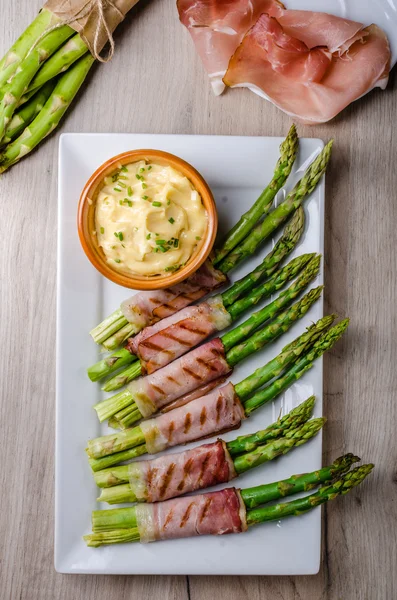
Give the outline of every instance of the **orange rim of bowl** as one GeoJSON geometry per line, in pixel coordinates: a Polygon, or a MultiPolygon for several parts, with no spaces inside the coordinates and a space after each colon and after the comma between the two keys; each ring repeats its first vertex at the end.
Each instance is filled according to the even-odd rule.
{"type": "Polygon", "coordinates": [[[199,172],[191,165],[182,159],[174,155],[163,151],[150,149],[142,149],[125,152],[111,158],[101,165],[89,178],[83,189],[79,200],[77,221],[79,238],[84,251],[87,257],[96,269],[107,278],[120,285],[131,289],[146,290],[162,289],[180,283],[195,272],[207,259],[213,247],[217,233],[218,219],[215,202],[210,188],[199,172]],[[207,214],[207,228],[204,241],[185,266],[178,271],[170,274],[150,277],[127,275],[112,269],[108,264],[102,248],[98,244],[95,233],[95,216],[96,196],[100,190],[100,186],[104,178],[112,173],[118,165],[124,165],[140,160],[150,161],[171,166],[187,177],[200,195],[207,214]]]}

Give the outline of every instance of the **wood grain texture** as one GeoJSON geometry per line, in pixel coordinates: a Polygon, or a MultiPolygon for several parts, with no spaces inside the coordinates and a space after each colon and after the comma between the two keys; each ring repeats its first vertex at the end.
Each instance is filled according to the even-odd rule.
{"type": "MultiPolygon", "coordinates": [[[[325,462],[350,449],[378,466],[373,476],[357,491],[324,510],[323,562],[320,573],[314,577],[278,578],[69,576],[56,574],[53,567],[54,434],[57,157],[58,132],[48,139],[35,153],[0,179],[1,218],[0,222],[1,426],[0,595],[3,600],[119,600],[149,598],[153,600],[342,600],[390,600],[396,597],[397,447],[396,443],[397,335],[396,312],[397,185],[396,83],[393,77],[387,92],[377,91],[353,105],[330,124],[319,127],[299,127],[300,135],[336,139],[335,151],[327,181],[326,232],[326,303],[328,310],[351,316],[351,326],[345,340],[325,359],[326,425],[325,462]]],[[[209,84],[186,31],[178,23],[174,0],[142,0],[116,34],[117,51],[111,64],[94,68],[88,84],[63,123],[62,131],[195,133],[206,134],[283,135],[291,122],[287,116],[246,90],[234,90],[219,98],[213,97],[209,84]]],[[[0,0],[0,55],[4,52],[40,8],[37,0],[0,0]]]]}

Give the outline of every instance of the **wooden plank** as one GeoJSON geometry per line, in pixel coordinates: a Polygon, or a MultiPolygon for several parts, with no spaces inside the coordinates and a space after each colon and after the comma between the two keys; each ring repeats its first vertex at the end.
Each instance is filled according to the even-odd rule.
{"type": "MultiPolygon", "coordinates": [[[[386,92],[377,91],[353,105],[328,126],[299,128],[300,135],[336,139],[332,168],[327,179],[326,238],[326,302],[328,310],[352,317],[348,337],[325,360],[326,412],[329,418],[325,442],[325,462],[350,449],[378,465],[374,475],[359,491],[327,508],[324,520],[323,564],[319,576],[292,578],[119,577],[63,576],[55,573],[53,566],[53,520],[56,230],[57,132],[39,150],[0,179],[1,211],[0,231],[2,243],[0,276],[1,368],[0,442],[2,498],[0,516],[0,548],[3,598],[26,600],[117,600],[145,598],[168,600],[229,600],[240,599],[303,600],[382,600],[395,597],[396,575],[396,450],[395,437],[396,409],[396,261],[397,185],[395,120],[396,116],[395,79],[386,92]]],[[[178,23],[174,0],[158,0],[139,4],[116,33],[117,51],[111,64],[97,67],[64,122],[62,131],[106,131],[262,135],[283,135],[290,124],[289,118],[267,103],[244,90],[235,90],[215,99],[186,31],[178,23]]],[[[1,54],[32,19],[40,2],[0,0],[1,54]]]]}

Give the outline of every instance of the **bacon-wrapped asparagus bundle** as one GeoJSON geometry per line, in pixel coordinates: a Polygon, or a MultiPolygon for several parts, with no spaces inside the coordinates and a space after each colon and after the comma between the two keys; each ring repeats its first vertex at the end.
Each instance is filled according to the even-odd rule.
{"type": "Polygon", "coordinates": [[[253,525],[290,516],[298,516],[340,495],[346,494],[354,487],[360,484],[373,469],[374,464],[366,464],[349,471],[351,464],[359,459],[351,455],[347,455],[340,458],[332,465],[314,472],[301,475],[294,475],[286,480],[246,489],[227,488],[216,492],[178,498],[152,504],[141,504],[128,508],[93,511],[92,518],[93,534],[83,536],[88,546],[97,547],[102,545],[129,542],[138,542],[142,543],[203,535],[219,535],[244,532],[253,525]],[[317,486],[330,481],[316,492],[308,496],[283,503],[268,505],[269,500],[277,500],[317,486]]]}
{"type": "Polygon", "coordinates": [[[229,305],[224,300],[226,294],[232,290],[212,297],[198,305],[186,307],[173,315],[145,328],[134,337],[129,339],[125,348],[91,366],[87,371],[92,382],[100,379],[121,367],[140,360],[141,370],[136,364],[130,370],[129,366],[117,374],[115,382],[111,380],[104,387],[105,391],[116,389],[121,386],[119,382],[132,380],[132,374],[136,376],[153,372],[171,362],[205,340],[211,335],[227,327],[247,310],[280,289],[297,275],[316,254],[311,253],[298,256],[264,282],[250,290],[249,294],[229,305]]]}
{"type": "MultiPolygon", "coordinates": [[[[122,304],[121,308],[90,332],[93,338],[97,343],[101,343],[108,349],[112,350],[130,336],[135,334],[146,326],[177,311],[206,294],[218,284],[222,275],[227,273],[246,257],[254,253],[261,243],[271,235],[302,203],[305,198],[313,191],[325,170],[331,154],[331,142],[310,165],[302,178],[275,211],[266,216],[260,233],[256,228],[244,238],[240,253],[240,245],[234,246],[238,256],[238,260],[229,261],[227,256],[217,270],[207,261],[204,267],[205,271],[211,268],[213,277],[212,284],[208,280],[208,286],[203,286],[201,282],[201,269],[193,276],[194,280],[189,279],[178,287],[153,293],[149,292],[142,292],[134,296],[122,304]]],[[[277,178],[278,186],[281,181],[277,178]]],[[[251,226],[255,224],[255,218],[251,226]]]]}
{"type": "MultiPolygon", "coordinates": [[[[306,403],[313,407],[313,397],[298,407],[297,415],[285,415],[294,425],[287,430],[283,436],[269,441],[269,431],[263,430],[246,437],[256,441],[249,443],[250,450],[237,455],[232,454],[235,444],[230,446],[221,440],[178,453],[165,455],[149,460],[140,461],[100,471],[94,474],[97,485],[104,488],[98,500],[114,504],[126,502],[157,502],[233,480],[239,475],[289,452],[296,447],[303,445],[318,433],[325,423],[325,418],[312,419],[308,422],[308,411],[306,403]],[[299,422],[305,415],[305,423],[299,422]]],[[[280,419],[280,430],[283,425],[280,419]]]]}
{"type": "Polygon", "coordinates": [[[271,303],[252,315],[248,320],[219,338],[215,338],[155,372],[130,383],[128,389],[95,405],[95,409],[101,422],[115,415],[129,407],[135,414],[135,418],[125,421],[126,413],[122,415],[122,424],[127,426],[143,417],[148,417],[179,397],[219,377],[228,375],[237,363],[275,339],[284,332],[297,320],[306,314],[310,307],[321,296],[322,286],[312,290],[299,301],[284,312],[275,317],[277,313],[302,291],[310,280],[317,275],[321,257],[315,256],[309,263],[297,281],[271,303]],[[274,318],[266,326],[258,330],[259,326],[267,322],[270,318],[274,318]],[[244,351],[241,350],[239,343],[245,340],[244,351]]]}
{"type": "Polygon", "coordinates": [[[275,398],[303,375],[324,352],[331,348],[343,334],[348,325],[348,318],[323,333],[333,320],[333,316],[322,318],[298,338],[284,348],[278,356],[236,385],[229,383],[217,390],[163,415],[144,421],[138,426],[131,429],[90,440],[87,449],[91,467],[95,471],[115,465],[145,453],[155,454],[168,448],[239,427],[243,419],[247,417],[254,411],[275,398]],[[262,387],[272,379],[274,380],[266,386],[262,387]]]}

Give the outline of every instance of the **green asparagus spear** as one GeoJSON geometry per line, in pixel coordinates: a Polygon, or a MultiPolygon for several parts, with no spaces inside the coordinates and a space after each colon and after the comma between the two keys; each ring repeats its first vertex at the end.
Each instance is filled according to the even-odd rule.
{"type": "MultiPolygon", "coordinates": [[[[226,353],[225,357],[227,362],[232,367],[245,358],[254,352],[262,348],[268,343],[274,340],[280,335],[289,329],[294,322],[304,316],[311,306],[320,296],[323,288],[321,286],[311,291],[287,311],[281,314],[279,318],[275,318],[266,326],[251,338],[248,339],[245,343],[240,345],[237,353],[224,342],[224,337],[220,338],[224,344],[226,353]]],[[[126,390],[98,403],[93,406],[101,423],[115,415],[127,407],[135,405],[132,393],[126,390]]],[[[277,300],[255,314],[255,327],[251,327],[251,331],[259,327],[262,323],[275,315],[281,307],[277,300]]],[[[246,337],[248,328],[244,323],[235,329],[236,333],[234,339],[238,341],[246,337]]],[[[138,410],[136,414],[136,422],[142,417],[138,410]]],[[[133,421],[129,420],[128,425],[131,425],[133,421]]],[[[288,296],[288,304],[291,296],[288,296]]]]}
{"type": "Polygon", "coordinates": [[[252,228],[261,217],[269,212],[276,194],[282,187],[286,181],[292,169],[297,153],[299,143],[295,125],[292,125],[286,138],[280,146],[280,157],[274,172],[273,178],[254,204],[246,213],[244,213],[238,222],[227,235],[221,246],[216,253],[213,262],[215,266],[237,245],[246,237],[252,228]]]}
{"type": "Polygon", "coordinates": [[[126,461],[131,460],[140,456],[147,453],[146,445],[144,444],[139,445],[118,453],[116,463],[114,460],[115,455],[111,455],[103,457],[99,459],[94,459],[90,458],[89,461],[90,466],[93,472],[96,472],[102,469],[105,469],[115,464],[126,461]]]}
{"type": "MultiPolygon", "coordinates": [[[[349,471],[351,465],[361,460],[352,454],[347,454],[335,460],[332,465],[313,472],[300,475],[294,475],[284,480],[240,490],[241,496],[247,509],[253,508],[295,494],[308,491],[349,471]]],[[[93,531],[96,532],[112,530],[116,528],[132,527],[136,525],[135,518],[135,509],[128,508],[119,510],[105,510],[93,511],[92,516],[93,531]]],[[[112,504],[137,501],[128,483],[101,490],[100,500],[112,504]]],[[[119,470],[124,469],[128,470],[128,466],[116,468],[119,470]]]]}
{"type": "Polygon", "coordinates": [[[120,329],[128,324],[127,320],[120,309],[118,309],[106,318],[102,322],[89,332],[95,343],[101,344],[120,329]]]}
{"type": "Polygon", "coordinates": [[[231,305],[227,309],[233,320],[239,318],[243,312],[256,305],[259,301],[277,291],[298,274],[309,262],[314,261],[317,265],[317,275],[318,271],[318,266],[322,256],[312,253],[299,256],[292,260],[284,267],[278,271],[269,279],[265,282],[252,289],[245,297],[241,298],[231,305]]]}
{"type": "Polygon", "coordinates": [[[2,141],[0,146],[6,145],[11,141],[19,136],[24,130],[34,119],[40,112],[54,89],[56,81],[54,80],[47,83],[33,95],[27,103],[15,112],[13,117],[7,127],[2,141]]]}
{"type": "MultiPolygon", "coordinates": [[[[371,472],[374,467],[374,464],[366,464],[355,468],[339,476],[337,480],[326,486],[321,487],[316,493],[284,503],[273,505],[267,505],[257,508],[248,508],[245,513],[248,526],[292,516],[298,516],[320,505],[341,495],[345,495],[364,480],[371,472]]],[[[87,546],[98,547],[102,545],[129,542],[140,542],[139,530],[137,526],[136,512],[135,507],[127,508],[93,511],[92,518],[92,524],[94,533],[84,536],[87,546]]],[[[289,492],[288,486],[283,491],[283,495],[288,495],[294,491],[289,492]]],[[[249,490],[241,490],[242,495],[246,492],[252,493],[257,487],[249,490]]],[[[278,481],[273,487],[283,483],[278,481]]],[[[322,476],[327,480],[326,475],[322,476]]]]}
{"type": "Polygon", "coordinates": [[[30,83],[27,92],[29,93],[40,88],[48,81],[66,71],[71,65],[88,52],[88,48],[79,34],[77,34],[72,37],[45,62],[36,75],[30,83]]]}
{"type": "Polygon", "coordinates": [[[266,326],[255,333],[245,341],[230,349],[226,354],[226,358],[229,365],[233,367],[240,362],[252,354],[263,348],[267,344],[274,341],[289,329],[293,323],[303,317],[314,303],[320,298],[324,286],[320,286],[311,290],[300,300],[284,312],[278,315],[266,326]]]}
{"type": "Polygon", "coordinates": [[[221,272],[226,273],[237,265],[248,256],[253,254],[261,243],[271,235],[285,220],[290,214],[300,206],[305,198],[312,193],[325,171],[331,155],[333,141],[331,140],[311,164],[300,181],[296,185],[283,202],[278,205],[261,223],[257,225],[241,244],[234,249],[217,267],[221,272]]]}
{"type": "Polygon", "coordinates": [[[231,456],[236,456],[243,453],[250,452],[258,447],[258,445],[264,444],[284,436],[290,431],[298,427],[309,420],[312,413],[315,401],[315,397],[311,396],[283,417],[273,423],[263,430],[250,434],[239,436],[234,440],[227,442],[226,446],[231,456]]]}
{"type": "Polygon", "coordinates": [[[294,248],[298,242],[303,232],[305,219],[303,208],[299,206],[286,226],[282,236],[271,251],[256,269],[244,277],[233,284],[229,289],[222,293],[222,299],[225,307],[231,306],[234,302],[266,277],[270,277],[281,262],[294,248]]]}
{"type": "Polygon", "coordinates": [[[48,29],[61,20],[48,10],[42,9],[34,20],[22,34],[6,54],[0,62],[0,98],[2,98],[4,87],[14,74],[30,49],[39,37],[48,29]]]}
{"type": "Polygon", "coordinates": [[[323,353],[331,348],[340,338],[348,327],[349,319],[345,319],[333,327],[328,331],[316,342],[311,350],[297,361],[286,373],[264,389],[257,392],[254,395],[244,402],[244,407],[247,417],[256,409],[276,397],[293,383],[303,376],[305,372],[313,366],[315,360],[322,356],[323,353]]]}
{"type": "Polygon", "coordinates": [[[332,465],[313,472],[300,475],[294,475],[288,479],[251,488],[241,490],[241,495],[245,505],[248,509],[257,507],[259,505],[274,501],[284,497],[303,492],[308,491],[321,484],[331,480],[338,476],[349,471],[352,464],[361,460],[352,454],[347,454],[335,460],[332,465]]]}
{"type": "MultiPolygon", "coordinates": [[[[265,283],[252,290],[247,297],[240,300],[227,309],[233,320],[237,319],[241,314],[249,308],[278,290],[301,271],[304,266],[310,263],[311,267],[304,271],[305,275],[299,279],[299,283],[290,287],[291,292],[285,294],[280,300],[278,299],[257,313],[253,320],[253,326],[245,331],[243,324],[238,330],[232,330],[228,336],[228,340],[232,338],[234,333],[236,341],[242,339],[266,320],[270,318],[295,298],[298,294],[318,272],[320,260],[315,254],[306,254],[293,259],[282,269],[276,273],[265,283]]],[[[117,370],[120,366],[127,365],[138,358],[126,350],[120,350],[88,368],[88,375],[93,382],[117,370]]],[[[132,371],[128,366],[124,370],[119,372],[116,376],[117,381],[126,382],[125,373],[134,373],[136,377],[142,374],[138,368],[132,371]]],[[[110,380],[105,390],[110,392],[109,387],[114,390],[114,380],[110,380]]],[[[132,380],[128,378],[127,382],[132,380]]]]}
{"type": "MultiPolygon", "coordinates": [[[[252,391],[252,381],[248,378],[240,384],[235,385],[235,391],[242,401],[246,415],[249,416],[253,411],[276,397],[301,377],[326,350],[330,349],[343,334],[347,327],[350,320],[346,319],[330,329],[316,341],[311,349],[288,370],[265,388],[247,399],[244,399],[244,394],[252,391]]],[[[144,443],[145,441],[141,428],[137,426],[129,430],[88,441],[87,454],[92,459],[98,459],[95,463],[95,470],[106,468],[125,460],[118,453],[144,443]],[[102,457],[107,457],[106,463],[100,461],[102,457]],[[109,457],[113,454],[113,460],[109,457]]],[[[287,355],[285,350],[263,368],[266,375],[262,376],[258,369],[254,374],[254,379],[258,384],[263,385],[263,379],[277,377],[277,369],[281,369],[282,361],[287,355]],[[274,376],[268,368],[269,365],[274,365],[274,376]]],[[[294,357],[294,349],[298,351],[299,347],[297,345],[299,338],[286,347],[291,351],[290,356],[294,357]]],[[[323,318],[314,327],[320,326],[325,323],[323,318]]]]}
{"type": "MultiPolygon", "coordinates": [[[[35,148],[45,137],[55,129],[77,93],[94,61],[94,59],[89,53],[78,61],[67,71],[60,77],[51,95],[43,108],[33,121],[23,132],[17,139],[9,144],[0,156],[0,173],[6,170],[35,148]]],[[[0,121],[1,119],[1,105],[0,107],[0,121]]]]}
{"type": "Polygon", "coordinates": [[[4,86],[4,95],[0,103],[0,142],[3,137],[7,126],[8,125],[21,98],[30,82],[39,69],[42,63],[54,53],[74,32],[69,26],[65,25],[51,31],[43,37],[19,65],[17,70],[11,81],[4,86]]]}
{"type": "Polygon", "coordinates": [[[126,349],[124,348],[117,351],[111,355],[92,365],[87,369],[87,373],[91,381],[95,382],[112,373],[120,368],[138,360],[139,359],[126,349]]]}
{"type": "Polygon", "coordinates": [[[121,345],[130,337],[134,335],[138,332],[136,325],[128,322],[123,326],[119,329],[113,334],[102,342],[102,347],[109,351],[112,351],[116,349],[121,345]]]}
{"type": "Polygon", "coordinates": [[[320,488],[318,492],[286,503],[267,506],[247,510],[247,522],[249,526],[267,521],[276,520],[290,516],[298,516],[330,500],[334,499],[339,495],[343,495],[347,493],[354,487],[360,484],[371,472],[374,467],[373,463],[356,467],[356,468],[343,475],[330,485],[320,488]]]}
{"type": "MultiPolygon", "coordinates": [[[[253,450],[244,454],[239,455],[233,459],[234,466],[237,474],[238,475],[277,458],[282,455],[286,454],[294,448],[304,444],[315,436],[322,428],[326,420],[325,417],[311,420],[299,427],[290,431],[283,437],[271,441],[264,445],[259,445],[253,450]]],[[[103,489],[100,496],[97,500],[114,504],[124,502],[136,502],[137,500],[129,484],[130,477],[128,465],[106,470],[107,472],[104,477],[102,470],[96,473],[95,478],[97,485],[106,482],[107,487],[103,489]],[[117,485],[121,483],[125,485],[117,485]]]]}
{"type": "MultiPolygon", "coordinates": [[[[228,351],[247,337],[267,319],[271,317],[295,299],[317,275],[319,271],[321,259],[321,255],[314,255],[296,281],[286,290],[280,293],[276,299],[262,309],[254,313],[245,321],[241,324],[222,336],[222,342],[227,352],[228,351]]],[[[249,298],[237,301],[233,307],[233,312],[232,317],[237,318],[242,312],[248,308],[250,302],[252,307],[260,299],[257,287],[249,297],[249,298]]],[[[276,277],[272,283],[273,285],[271,293],[275,290],[275,284],[278,290],[282,286],[283,274],[288,274],[288,264],[280,274],[280,278],[276,277]]]]}
{"type": "MultiPolygon", "coordinates": [[[[289,432],[298,428],[309,420],[312,413],[316,397],[312,396],[305,401],[282,418],[270,425],[265,429],[252,434],[237,437],[234,441],[227,442],[226,446],[231,456],[235,456],[244,453],[251,452],[261,445],[265,445],[271,441],[285,436],[289,432]]],[[[105,488],[118,485],[129,481],[128,465],[125,465],[101,470],[95,473],[94,478],[98,487],[105,488]]]]}
{"type": "Polygon", "coordinates": [[[315,323],[308,327],[304,333],[282,349],[281,353],[265,365],[257,369],[245,379],[235,385],[235,391],[241,400],[245,400],[255,391],[275,377],[279,377],[282,372],[301,355],[309,350],[316,340],[321,337],[334,321],[336,315],[329,315],[322,318],[315,323]]]}
{"type": "MultiPolygon", "coordinates": [[[[312,256],[299,277],[288,289],[283,292],[272,302],[259,311],[255,312],[244,322],[221,337],[222,342],[226,351],[230,350],[237,344],[246,338],[261,325],[274,316],[296,298],[306,287],[309,283],[318,273],[321,259],[321,255],[303,255],[292,261],[265,283],[252,291],[247,298],[238,301],[236,308],[231,316],[235,320],[245,310],[259,301],[261,297],[260,292],[266,297],[281,287],[289,279],[295,276],[301,266],[312,256]]],[[[102,389],[109,392],[118,389],[140,375],[139,363],[134,363],[132,367],[128,366],[106,382],[102,389]]],[[[97,363],[93,368],[97,368],[104,372],[105,367],[97,363]]],[[[228,313],[232,313],[233,307],[228,307],[228,313]]],[[[234,353],[233,361],[239,356],[234,353]]]]}

